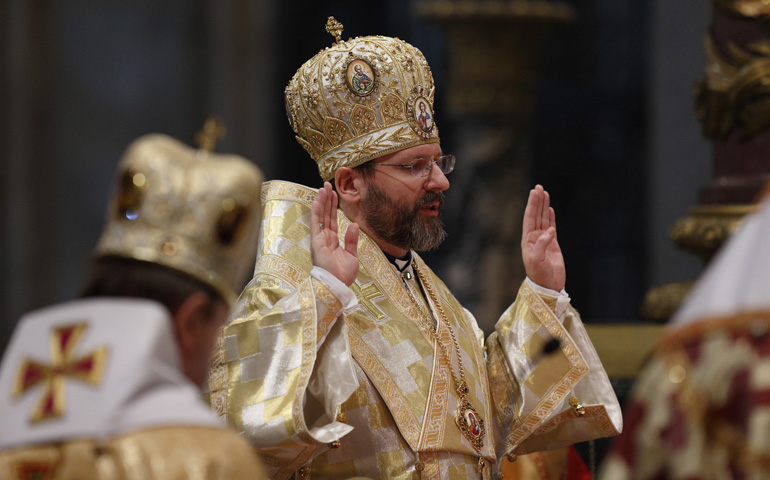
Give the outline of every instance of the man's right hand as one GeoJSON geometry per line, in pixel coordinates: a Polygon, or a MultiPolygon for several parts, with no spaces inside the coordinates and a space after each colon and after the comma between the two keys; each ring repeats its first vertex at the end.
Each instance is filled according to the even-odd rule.
{"type": "Polygon", "coordinates": [[[357,256],[357,243],[359,235],[359,225],[352,222],[345,233],[344,249],[340,244],[338,237],[337,216],[338,199],[329,182],[325,182],[311,208],[311,256],[314,265],[324,269],[331,273],[348,286],[354,282],[358,272],[359,264],[357,256]]]}

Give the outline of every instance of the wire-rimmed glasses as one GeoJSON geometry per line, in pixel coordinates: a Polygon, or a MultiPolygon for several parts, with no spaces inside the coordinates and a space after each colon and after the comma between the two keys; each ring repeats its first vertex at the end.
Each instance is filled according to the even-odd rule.
{"type": "Polygon", "coordinates": [[[377,166],[383,166],[406,167],[410,168],[411,173],[414,177],[423,178],[429,176],[434,163],[438,166],[442,173],[447,174],[452,172],[454,168],[456,160],[455,155],[447,154],[435,158],[427,157],[414,159],[410,164],[396,164],[374,163],[370,163],[370,165],[377,166]]]}

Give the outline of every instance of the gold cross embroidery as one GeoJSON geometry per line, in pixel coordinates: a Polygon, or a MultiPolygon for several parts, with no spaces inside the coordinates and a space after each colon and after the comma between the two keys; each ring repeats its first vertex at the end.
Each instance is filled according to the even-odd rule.
{"type": "Polygon", "coordinates": [[[12,394],[13,398],[17,398],[40,383],[44,384],[44,393],[33,412],[30,421],[34,423],[63,416],[65,408],[65,377],[71,377],[95,386],[101,382],[103,370],[107,354],[107,347],[100,347],[96,351],[73,360],[75,346],[81,338],[87,327],[85,323],[55,328],[50,340],[50,350],[52,361],[50,366],[27,358],[22,363],[13,385],[12,394]]]}
{"type": "Polygon", "coordinates": [[[384,296],[373,283],[369,283],[361,288],[356,283],[352,283],[351,288],[357,296],[359,301],[364,307],[368,311],[379,321],[381,321],[387,317],[371,300],[377,297],[384,296]]]}

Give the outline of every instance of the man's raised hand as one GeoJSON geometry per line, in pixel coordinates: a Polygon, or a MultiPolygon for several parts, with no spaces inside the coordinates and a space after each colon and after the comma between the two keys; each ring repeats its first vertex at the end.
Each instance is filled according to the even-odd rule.
{"type": "Polygon", "coordinates": [[[566,277],[564,260],[556,237],[555,212],[550,206],[549,195],[540,184],[530,191],[524,215],[521,246],[523,262],[527,276],[538,285],[555,290],[560,291],[564,288],[566,277]]]}
{"type": "Polygon", "coordinates": [[[357,243],[359,235],[359,225],[352,222],[345,233],[344,247],[341,246],[338,238],[337,215],[337,209],[338,199],[329,182],[325,182],[311,208],[311,255],[313,264],[326,270],[331,273],[348,286],[353,283],[357,275],[359,265],[357,255],[357,243]]]}

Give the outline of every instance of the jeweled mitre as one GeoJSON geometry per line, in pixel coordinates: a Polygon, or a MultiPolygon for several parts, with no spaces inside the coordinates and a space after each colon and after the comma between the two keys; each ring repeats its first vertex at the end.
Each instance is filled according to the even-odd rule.
{"type": "Polygon", "coordinates": [[[228,301],[234,300],[253,261],[256,252],[261,213],[260,194],[263,175],[254,164],[239,156],[213,153],[192,148],[166,135],[153,134],[140,137],[128,147],[118,166],[115,193],[108,208],[106,226],[94,253],[97,257],[115,255],[159,264],[178,270],[214,287],[228,301]]]}
{"type": "Polygon", "coordinates": [[[384,36],[364,36],[345,41],[340,39],[331,46],[321,51],[299,68],[285,89],[287,116],[299,142],[316,162],[321,176],[325,180],[332,179],[339,167],[354,167],[377,157],[422,144],[439,142],[439,138],[433,112],[434,94],[434,83],[428,63],[419,50],[403,40],[384,36]]]}

